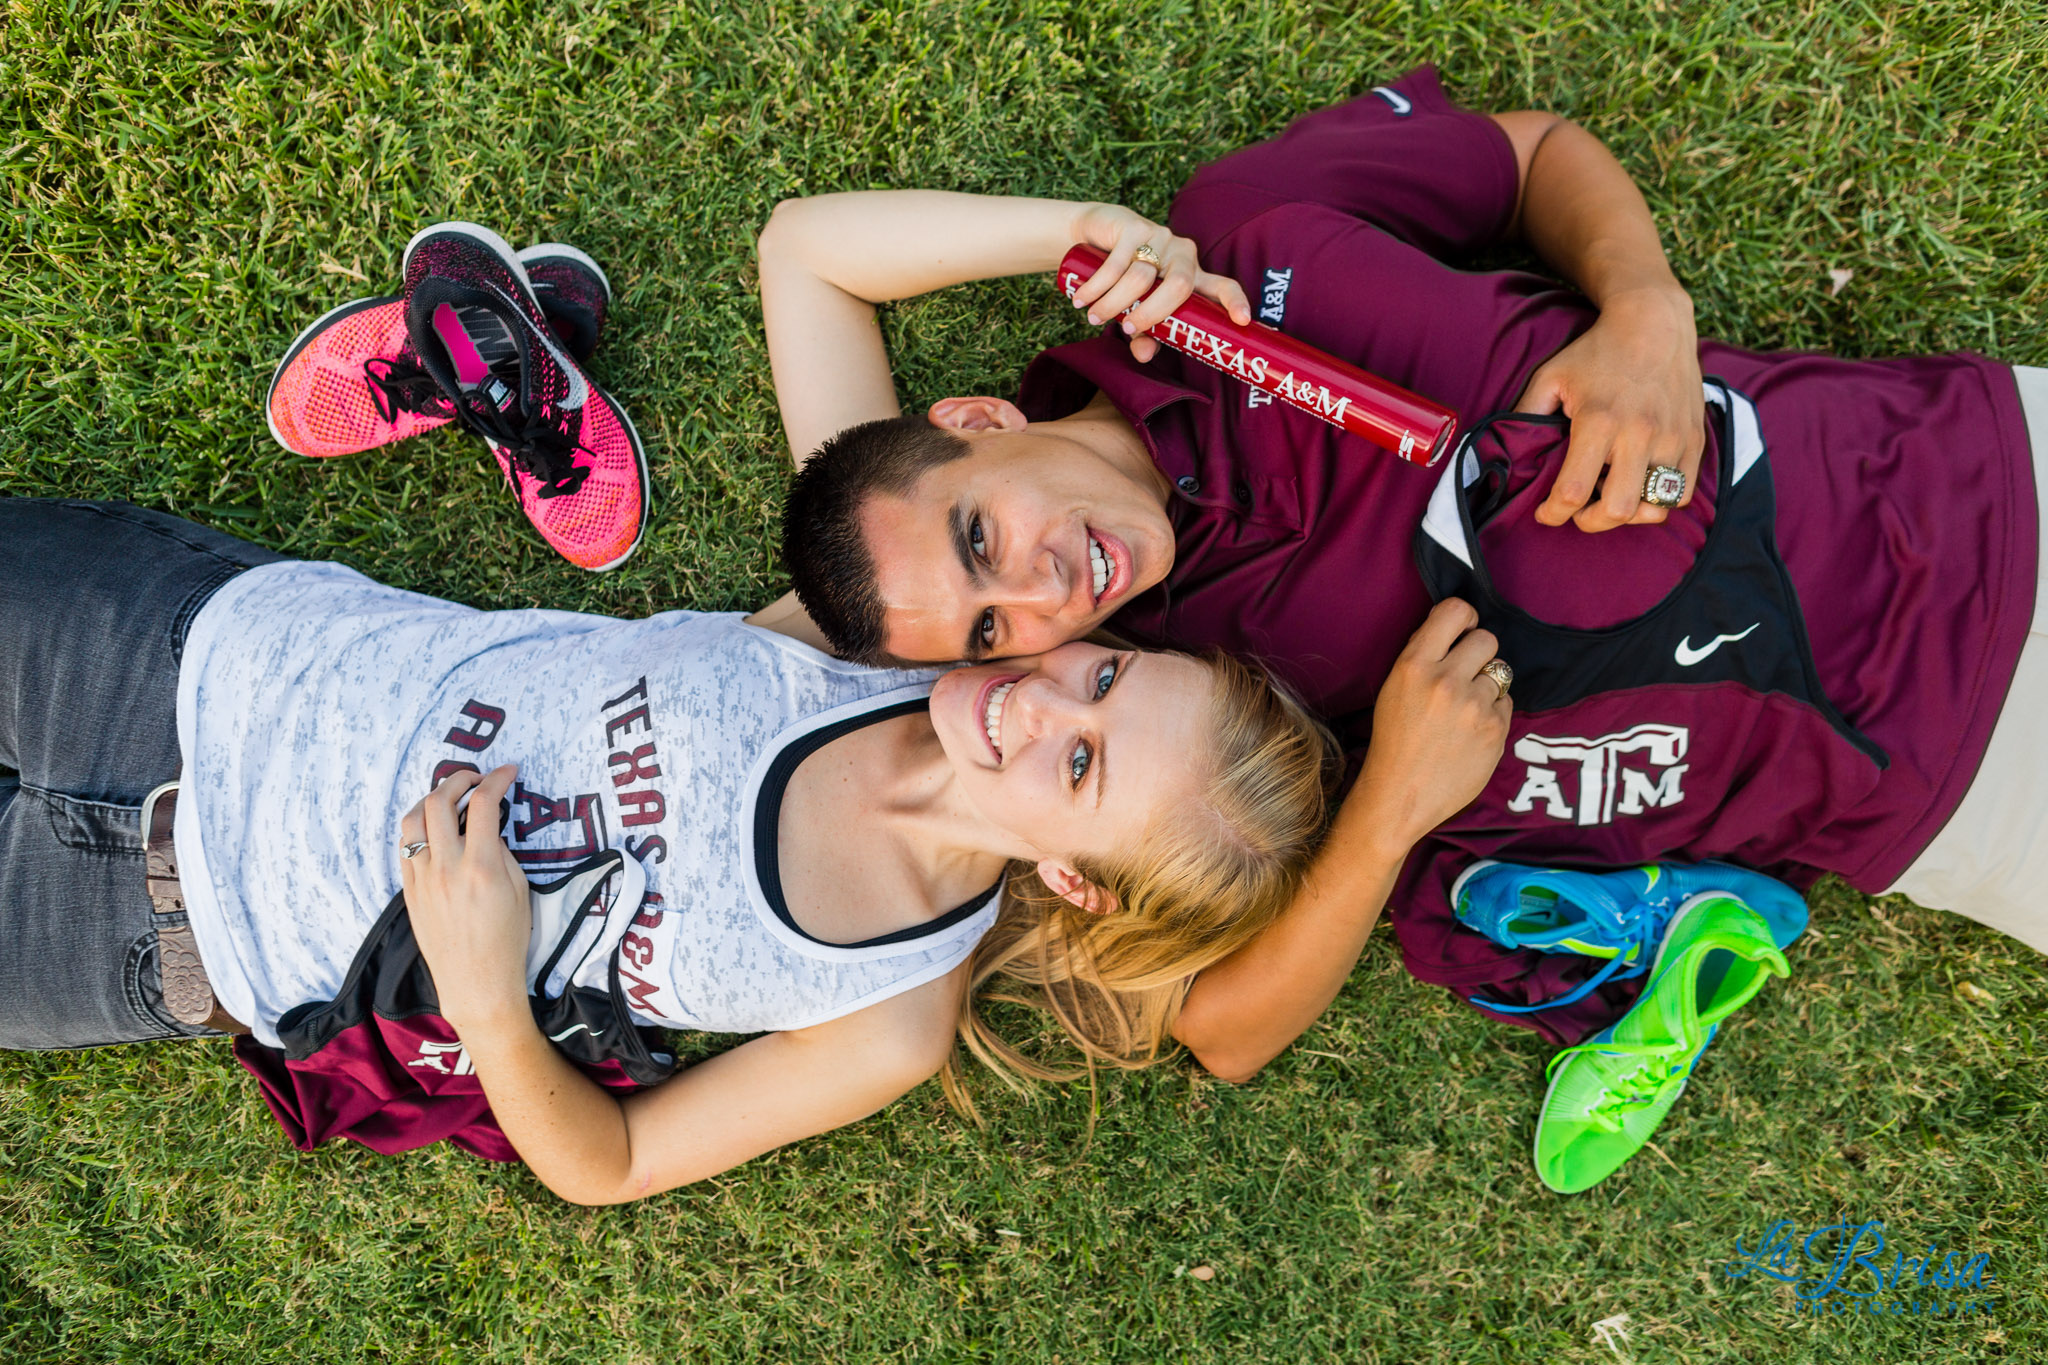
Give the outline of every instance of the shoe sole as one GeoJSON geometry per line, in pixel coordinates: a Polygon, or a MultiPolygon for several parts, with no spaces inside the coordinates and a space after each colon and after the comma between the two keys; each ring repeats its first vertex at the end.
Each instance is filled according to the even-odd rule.
{"type": "Polygon", "coordinates": [[[600,265],[583,251],[564,243],[547,242],[535,244],[519,251],[516,255],[522,264],[529,265],[550,258],[568,258],[588,269],[597,277],[604,292],[607,305],[613,300],[613,294],[608,277],[600,265]]]}
{"type": "Polygon", "coordinates": [[[1469,880],[1486,869],[1500,865],[1501,860],[1482,859],[1470,865],[1455,879],[1450,891],[1450,903],[1454,913],[1463,889],[1469,880]]]}
{"type": "Polygon", "coordinates": [[[635,425],[623,406],[604,391],[598,390],[619,417],[633,447],[640,474],[643,506],[640,522],[633,541],[623,553],[609,562],[591,568],[589,572],[605,572],[620,566],[640,548],[652,513],[651,476],[644,447],[635,425]]]}
{"type": "MultiPolygon", "coordinates": [[[[632,544],[625,553],[591,572],[603,572],[616,567],[636,552],[644,538],[647,518],[652,509],[651,477],[643,445],[629,413],[606,391],[604,395],[627,429],[638,460],[643,492],[643,514],[641,526],[632,544]]],[[[531,245],[516,254],[522,263],[529,264],[552,258],[567,258],[585,267],[598,279],[608,306],[615,296],[606,273],[596,260],[581,250],[567,243],[545,242],[531,245]]]]}
{"type": "Polygon", "coordinates": [[[518,279],[525,295],[525,301],[535,314],[544,317],[524,264],[501,236],[481,225],[463,220],[449,220],[431,225],[416,232],[408,242],[401,260],[401,282],[409,273],[410,258],[419,245],[429,237],[442,234],[453,234],[466,236],[495,253],[506,268],[518,279]]]}
{"type": "MultiPolygon", "coordinates": [[[[445,232],[469,236],[496,253],[521,281],[536,312],[540,310],[523,262],[502,237],[481,225],[461,220],[450,220],[421,229],[408,242],[401,264],[401,279],[408,273],[410,258],[417,246],[428,237],[445,232]]],[[[585,374],[584,379],[593,392],[603,397],[617,413],[631,441],[640,473],[643,503],[641,520],[634,541],[622,555],[587,571],[603,573],[620,565],[640,548],[652,510],[651,477],[643,444],[635,426],[623,406],[585,374]]],[[[541,244],[554,253],[568,255],[585,263],[605,281],[608,302],[611,289],[602,269],[583,252],[563,244],[541,244]]],[[[518,499],[517,484],[508,478],[507,483],[517,505],[518,499]]],[[[528,250],[539,251],[539,245],[528,250]]]]}
{"type": "Polygon", "coordinates": [[[275,390],[284,372],[316,335],[341,318],[400,300],[400,296],[392,295],[356,299],[333,308],[303,329],[294,340],[274,370],[264,403],[266,424],[277,443],[291,453],[308,458],[323,458],[298,449],[287,442],[277,428],[271,415],[275,390]]]}
{"type": "MultiPolygon", "coordinates": [[[[596,566],[580,566],[593,573],[607,572],[621,565],[641,547],[652,511],[651,475],[643,443],[629,414],[610,394],[593,386],[593,390],[602,396],[619,418],[626,431],[633,448],[640,473],[643,505],[641,518],[634,540],[624,552],[612,560],[596,566]]],[[[508,475],[506,479],[507,490],[523,520],[527,520],[524,507],[520,504],[517,483],[508,475]]],[[[550,544],[549,549],[560,555],[562,551],[550,544]]],[[[486,448],[490,450],[490,442],[479,437],[486,448]]]]}

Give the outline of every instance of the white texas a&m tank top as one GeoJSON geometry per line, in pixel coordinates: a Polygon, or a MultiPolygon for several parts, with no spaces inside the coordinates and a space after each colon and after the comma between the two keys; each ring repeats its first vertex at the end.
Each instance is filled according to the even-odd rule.
{"type": "Polygon", "coordinates": [[[175,833],[192,925],[220,1003],[275,1047],[277,1019],[297,1004],[333,998],[366,932],[399,887],[399,819],[448,770],[519,763],[506,834],[532,875],[617,846],[641,862],[649,896],[620,953],[629,1005],[644,1023],[723,1032],[783,1031],[838,1017],[942,975],[963,961],[996,914],[994,893],[917,927],[851,946],[823,943],[802,932],[783,906],[774,844],[782,788],[802,757],[848,728],[922,706],[935,674],[853,666],[728,614],[671,612],[636,621],[550,610],[486,612],[384,586],[338,564],[291,562],[255,568],[227,582],[195,617],[181,663],[177,717],[185,770],[175,833]]]}

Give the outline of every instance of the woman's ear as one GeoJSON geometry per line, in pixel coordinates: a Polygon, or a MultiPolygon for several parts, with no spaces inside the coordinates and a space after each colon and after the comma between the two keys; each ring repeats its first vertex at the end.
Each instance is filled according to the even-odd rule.
{"type": "Polygon", "coordinates": [[[1119,909],[1119,902],[1114,894],[1090,882],[1070,864],[1057,859],[1043,859],[1037,865],[1038,876],[1051,890],[1078,908],[1090,914],[1107,914],[1119,909]]]}
{"type": "Polygon", "coordinates": [[[1024,430],[1029,424],[1028,418],[1012,403],[999,398],[980,396],[943,398],[932,404],[927,413],[928,420],[936,427],[958,431],[1003,430],[1024,430]]]}

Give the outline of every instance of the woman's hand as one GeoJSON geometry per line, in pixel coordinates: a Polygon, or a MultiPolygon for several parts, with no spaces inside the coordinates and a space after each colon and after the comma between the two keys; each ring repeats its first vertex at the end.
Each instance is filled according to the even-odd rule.
{"type": "Polygon", "coordinates": [[[1481,669],[1496,656],[1497,638],[1477,627],[1477,611],[1459,599],[1447,599],[1437,605],[1398,658],[1376,701],[1372,738],[1356,793],[1372,800],[1382,837],[1403,851],[1476,798],[1499,763],[1512,714],[1512,703],[1481,669]]]}
{"type": "Polygon", "coordinates": [[[1607,299],[1595,325],[1537,369],[1516,407],[1522,412],[1565,413],[1572,421],[1568,452],[1546,500],[1534,513],[1540,523],[1561,527],[1568,519],[1587,532],[1665,521],[1668,509],[1641,502],[1647,469],[1657,465],[1678,467],[1686,477],[1681,507],[1692,498],[1704,443],[1704,413],[1697,339],[1690,297],[1675,286],[1641,290],[1607,299]]]}
{"type": "Polygon", "coordinates": [[[1073,295],[1074,305],[1086,308],[1091,325],[1131,310],[1122,323],[1136,360],[1149,362],[1159,346],[1147,333],[1196,292],[1222,306],[1237,324],[1249,324],[1252,316],[1245,293],[1235,280],[1201,270],[1194,243],[1125,208],[1107,204],[1088,204],[1073,219],[1074,237],[1109,253],[1105,262],[1073,295]],[[1140,246],[1150,246],[1158,264],[1136,258],[1140,246]]]}
{"type": "Polygon", "coordinates": [[[495,815],[517,772],[516,765],[505,765],[481,776],[467,771],[453,774],[402,818],[401,846],[425,843],[412,858],[399,862],[414,937],[432,972],[443,1015],[462,1037],[508,1018],[531,1020],[526,1001],[525,964],[532,927],[528,880],[495,827],[495,815]],[[472,818],[465,833],[459,826],[457,803],[468,793],[472,818]]]}

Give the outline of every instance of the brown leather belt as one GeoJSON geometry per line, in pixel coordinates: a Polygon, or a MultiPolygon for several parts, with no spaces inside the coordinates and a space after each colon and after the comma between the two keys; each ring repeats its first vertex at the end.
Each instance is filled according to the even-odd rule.
{"type": "Polygon", "coordinates": [[[231,1034],[247,1034],[251,1029],[231,1017],[216,1001],[189,923],[167,924],[165,917],[184,914],[185,908],[173,839],[178,783],[172,782],[155,789],[146,797],[142,810],[146,846],[146,886],[156,914],[162,996],[167,1010],[178,1022],[231,1034]]]}

